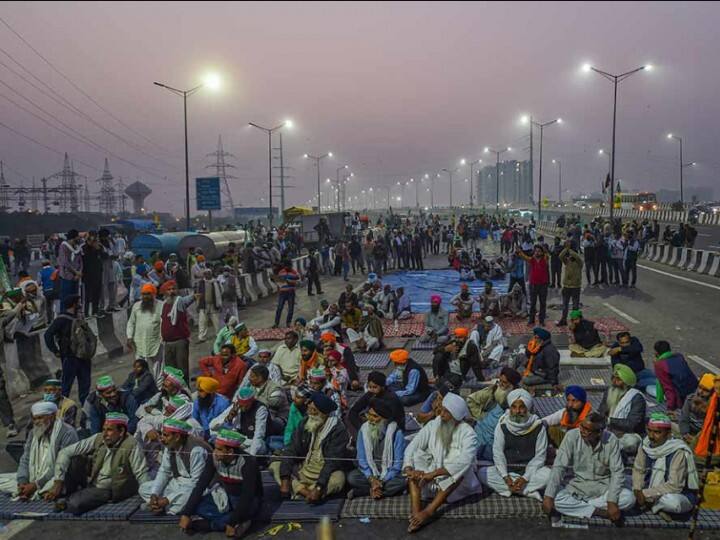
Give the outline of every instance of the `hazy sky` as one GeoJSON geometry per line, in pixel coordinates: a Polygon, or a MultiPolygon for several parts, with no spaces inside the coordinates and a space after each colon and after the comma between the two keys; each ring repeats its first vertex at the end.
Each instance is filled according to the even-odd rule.
{"type": "MultiPolygon", "coordinates": [[[[484,146],[514,146],[513,158],[527,158],[528,130],[517,122],[521,113],[531,113],[540,121],[562,116],[565,124],[545,130],[544,194],[557,193],[557,175],[551,157],[563,162],[563,184],[572,191],[597,190],[608,164],[596,150],[610,147],[613,85],[596,74],[581,74],[578,67],[586,61],[617,74],[651,62],[655,70],[636,74],[619,85],[617,174],[625,186],[649,189],[678,187],[678,144],[665,138],[669,130],[684,136],[685,160],[699,163],[685,174],[686,186],[716,185],[719,171],[720,123],[718,33],[720,8],[716,2],[604,3],[486,3],[482,2],[394,3],[259,3],[5,2],[0,16],[74,83],[134,131],[125,128],[70,85],[0,22],[0,157],[6,162],[5,177],[14,186],[60,171],[63,156],[8,131],[8,126],[75,160],[75,170],[93,180],[100,176],[104,158],[109,156],[112,174],[129,183],[139,178],[154,190],[147,205],[158,210],[182,210],[184,179],[182,99],[152,85],[154,80],[189,89],[211,70],[221,73],[225,87],[216,94],[204,88],[189,99],[190,177],[209,175],[207,153],[214,151],[220,134],[235,166],[234,199],[249,207],[267,200],[267,136],[247,126],[249,121],[271,126],[291,117],[296,126],[284,135],[286,165],[292,166],[288,204],[305,203],[315,195],[315,169],[301,154],[332,151],[336,157],[323,163],[323,177],[334,176],[336,167],[349,163],[356,176],[349,193],[456,165],[461,157],[479,159],[484,146]],[[105,150],[71,139],[17,106],[44,116],[26,97],[105,150]],[[9,58],[8,54],[83,114],[84,118],[34,89],[6,68],[11,68],[50,93],[9,58]]],[[[466,195],[465,169],[456,176],[455,200],[466,195]]],[[[447,179],[437,186],[436,203],[447,204],[447,179]]]]}

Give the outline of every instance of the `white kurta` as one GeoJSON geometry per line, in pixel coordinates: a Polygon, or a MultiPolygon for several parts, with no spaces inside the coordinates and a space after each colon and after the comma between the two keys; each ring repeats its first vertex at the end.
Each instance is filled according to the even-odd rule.
{"type": "Polygon", "coordinates": [[[460,485],[449,495],[447,502],[455,502],[471,495],[481,493],[482,487],[477,475],[476,455],[479,444],[474,430],[465,421],[458,424],[454,432],[450,446],[446,453],[444,448],[436,434],[438,427],[442,420],[438,417],[427,423],[409,444],[405,452],[403,468],[410,467],[423,472],[430,472],[443,467],[449,472],[450,476],[437,478],[434,482],[423,489],[423,497],[433,497],[438,489],[446,489],[455,483],[461,481],[460,485]]]}

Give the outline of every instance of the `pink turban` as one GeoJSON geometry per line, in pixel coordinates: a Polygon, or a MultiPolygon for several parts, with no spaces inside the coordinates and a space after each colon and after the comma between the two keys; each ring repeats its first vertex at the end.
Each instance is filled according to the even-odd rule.
{"type": "Polygon", "coordinates": [[[432,295],[430,298],[431,303],[441,304],[441,296],[437,295],[432,295]]]}

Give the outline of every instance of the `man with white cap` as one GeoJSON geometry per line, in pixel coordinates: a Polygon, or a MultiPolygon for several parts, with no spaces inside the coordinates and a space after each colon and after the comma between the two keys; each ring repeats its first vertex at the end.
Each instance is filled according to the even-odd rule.
{"type": "Polygon", "coordinates": [[[150,479],[144,454],[136,439],[128,433],[128,417],[122,413],[111,412],[106,415],[102,432],[82,440],[62,450],[58,456],[54,471],[54,485],[52,491],[45,496],[46,500],[55,500],[64,491],[68,495],[66,499],[57,501],[55,509],[79,515],[110,502],[117,503],[136,494],[139,484],[150,479]]]}
{"type": "Polygon", "coordinates": [[[685,514],[691,511],[698,500],[699,480],[692,451],[682,439],[672,438],[672,424],[669,416],[661,412],[656,412],[651,414],[647,424],[647,434],[638,450],[633,466],[632,485],[637,504],[642,509],[649,509],[667,521],[672,521],[672,515],[685,514]]]}
{"type": "Polygon", "coordinates": [[[62,449],[76,442],[78,438],[74,428],[57,419],[57,407],[54,403],[47,401],[41,401],[32,405],[31,410],[33,428],[28,433],[25,443],[23,453],[20,459],[17,472],[0,474],[0,493],[8,493],[24,501],[36,499],[44,492],[52,487],[52,481],[56,459],[62,449]]]}
{"type": "Polygon", "coordinates": [[[484,468],[479,472],[482,482],[503,497],[510,497],[514,494],[531,497],[541,501],[540,491],[546,486],[551,470],[545,466],[546,455],[548,442],[546,428],[539,417],[533,413],[533,399],[525,389],[516,389],[508,394],[507,401],[509,407],[500,419],[495,429],[493,445],[493,458],[494,466],[484,468]]]}
{"type": "Polygon", "coordinates": [[[495,321],[494,317],[488,315],[482,320],[484,340],[480,344],[480,333],[476,330],[472,331],[470,337],[480,349],[480,353],[483,365],[489,366],[491,362],[499,363],[505,346],[505,339],[500,325],[495,321]]]}
{"type": "Polygon", "coordinates": [[[424,526],[444,503],[452,503],[481,492],[482,488],[476,474],[476,454],[478,446],[477,437],[472,427],[463,420],[471,415],[465,402],[459,395],[448,392],[443,399],[441,415],[427,423],[413,439],[405,451],[403,473],[407,477],[411,503],[408,532],[412,534],[424,526]],[[428,505],[422,508],[422,500],[432,499],[428,505]]]}

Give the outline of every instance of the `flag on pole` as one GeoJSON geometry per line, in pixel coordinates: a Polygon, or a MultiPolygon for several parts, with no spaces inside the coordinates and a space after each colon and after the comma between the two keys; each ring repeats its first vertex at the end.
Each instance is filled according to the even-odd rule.
{"type": "Polygon", "coordinates": [[[605,181],[602,187],[602,193],[605,194],[610,186],[611,186],[611,182],[610,175],[611,174],[607,173],[605,181]]]}

